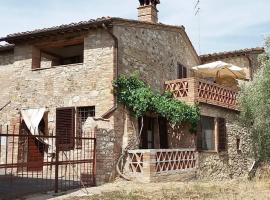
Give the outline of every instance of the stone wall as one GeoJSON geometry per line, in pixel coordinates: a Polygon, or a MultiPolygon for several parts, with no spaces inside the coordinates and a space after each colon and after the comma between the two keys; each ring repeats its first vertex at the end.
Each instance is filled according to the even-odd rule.
{"type": "Polygon", "coordinates": [[[101,185],[105,183],[113,181],[116,176],[116,164],[118,159],[120,155],[120,149],[118,145],[117,144],[119,138],[116,137],[115,132],[113,129],[98,128],[97,131],[97,143],[96,150],[97,148],[96,155],[97,159],[96,160],[96,183],[97,185],[101,185]]]}
{"type": "MultiPolygon", "coordinates": [[[[168,29],[153,25],[137,24],[138,23],[123,24],[119,23],[114,26],[113,31],[119,41],[119,74],[131,74],[135,72],[139,73],[141,78],[155,90],[159,92],[164,92],[164,85],[165,81],[177,79],[178,73],[177,65],[180,64],[185,65],[188,69],[201,63],[193,48],[190,43],[184,35],[182,28],[176,28],[168,29]]],[[[128,137],[128,143],[133,144],[139,131],[138,128],[138,120],[134,117],[125,109],[120,108],[114,115],[117,120],[115,124],[115,129],[120,133],[124,132],[125,142],[128,137]]],[[[159,138],[158,133],[155,133],[155,138],[159,138]]],[[[192,75],[191,74],[190,70],[188,70],[188,76],[192,75]]]]}
{"type": "Polygon", "coordinates": [[[0,67],[0,88],[1,92],[0,107],[10,101],[12,103],[0,112],[0,124],[10,124],[10,118],[19,112],[23,108],[48,107],[50,128],[53,128],[55,121],[55,110],[57,107],[84,106],[95,106],[96,110],[96,116],[99,116],[108,111],[114,104],[114,97],[112,93],[112,81],[114,76],[113,53],[113,48],[114,42],[109,34],[102,30],[90,31],[85,37],[84,42],[84,63],[55,67],[47,69],[41,69],[31,70],[33,45],[16,45],[14,53],[14,64],[6,67],[0,67]]]}
{"type": "Polygon", "coordinates": [[[202,114],[203,115],[215,117],[222,117],[226,119],[226,126],[227,134],[228,148],[226,152],[199,152],[199,169],[197,175],[198,179],[215,180],[227,179],[232,178],[243,177],[247,176],[249,168],[250,168],[254,160],[252,157],[252,153],[250,135],[245,129],[237,125],[237,112],[233,113],[228,110],[220,108],[207,105],[203,105],[201,108],[202,114]],[[240,140],[240,150],[237,149],[237,140],[240,140]]]}
{"type": "Polygon", "coordinates": [[[120,55],[119,73],[131,74],[137,71],[140,73],[142,79],[152,86],[153,89],[163,92],[164,90],[164,83],[165,81],[177,79],[177,68],[178,62],[190,69],[191,67],[196,66],[200,62],[194,52],[191,45],[183,35],[182,30],[178,29],[169,30],[161,29],[150,26],[141,26],[133,24],[123,25],[119,24],[114,26],[114,34],[119,38],[119,57],[120,55]]]}
{"type": "MultiPolygon", "coordinates": [[[[0,87],[1,93],[0,104],[0,108],[10,101],[12,102],[0,112],[0,124],[12,125],[12,118],[20,113],[22,108],[31,108],[46,107],[49,112],[48,115],[49,127],[50,131],[54,129],[56,120],[55,114],[58,107],[68,107],[91,106],[95,106],[95,112],[96,116],[100,116],[109,110],[114,104],[114,96],[112,93],[112,81],[114,77],[114,52],[113,48],[114,42],[111,36],[105,31],[100,29],[91,31],[84,37],[84,63],[61,66],[43,69],[38,69],[32,70],[32,63],[33,45],[37,44],[25,45],[21,44],[15,46],[14,55],[14,64],[10,65],[0,66],[0,87]]],[[[117,157],[107,155],[109,160],[105,160],[103,153],[101,158],[105,161],[104,167],[110,165],[117,157]]],[[[109,167],[110,172],[105,170],[96,176],[106,174],[105,180],[109,180],[107,173],[114,173],[114,167],[109,167]]],[[[103,140],[102,148],[106,146],[107,142],[105,133],[102,137],[103,140]]],[[[98,183],[104,183],[105,179],[97,179],[98,183]]],[[[111,117],[109,122],[114,123],[114,117],[111,117]]],[[[97,150],[100,154],[104,149],[97,150]]],[[[98,169],[103,169],[101,165],[98,169]]],[[[87,154],[87,151],[82,152],[87,154]]],[[[63,168],[62,172],[66,171],[63,168]]]]}
{"type": "Polygon", "coordinates": [[[13,64],[14,60],[14,56],[13,53],[15,52],[11,51],[3,51],[5,52],[0,52],[0,68],[5,66],[8,65],[13,64]]]}
{"type": "Polygon", "coordinates": [[[259,60],[259,55],[257,54],[249,54],[248,57],[249,57],[252,68],[251,69],[251,76],[253,79],[255,75],[259,69],[261,65],[260,61],[259,60]]]}

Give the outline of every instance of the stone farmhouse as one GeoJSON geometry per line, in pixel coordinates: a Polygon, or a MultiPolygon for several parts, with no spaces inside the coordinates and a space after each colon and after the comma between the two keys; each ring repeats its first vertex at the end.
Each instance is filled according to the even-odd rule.
{"type": "MultiPolygon", "coordinates": [[[[61,147],[57,151],[74,152],[81,155],[90,154],[87,141],[80,142],[79,138],[89,131],[95,130],[95,141],[88,141],[95,146],[91,175],[97,185],[114,180],[117,175],[116,168],[117,162],[122,150],[128,147],[128,152],[126,162],[122,170],[123,176],[142,181],[185,180],[192,177],[200,179],[225,179],[246,176],[253,163],[248,133],[237,126],[236,121],[239,112],[236,100],[237,90],[197,76],[191,69],[195,66],[219,60],[234,64],[244,69],[247,75],[246,79],[250,80],[259,67],[257,56],[265,51],[262,47],[203,55],[198,55],[183,26],[175,26],[159,23],[157,6],[160,0],[139,0],[138,20],[108,17],[49,28],[7,35],[0,40],[9,43],[0,47],[0,124],[9,126],[8,133],[2,127],[2,138],[6,137],[6,141],[1,143],[2,147],[0,169],[12,163],[26,163],[27,169],[34,173],[47,169],[48,155],[55,159],[43,145],[43,141],[28,128],[26,116],[34,118],[30,113],[42,114],[36,127],[46,136],[56,136],[60,138],[61,147]],[[197,134],[190,134],[188,125],[182,124],[175,126],[169,124],[167,120],[155,114],[144,116],[145,122],[139,145],[135,143],[140,127],[139,120],[132,115],[127,108],[118,103],[113,91],[112,81],[122,74],[132,74],[139,71],[141,78],[155,90],[162,92],[166,90],[173,92],[174,97],[191,104],[199,103],[201,115],[197,134]],[[31,138],[26,144],[20,138],[24,129],[31,138]],[[5,134],[17,135],[12,141],[5,134]],[[35,147],[29,149],[30,144],[35,147]]],[[[18,165],[9,165],[9,173],[16,172],[17,177],[25,174],[18,169],[18,165]]],[[[63,168],[70,164],[71,157],[61,164],[63,168]]],[[[85,178],[81,170],[76,176],[81,180],[85,178]]]]}

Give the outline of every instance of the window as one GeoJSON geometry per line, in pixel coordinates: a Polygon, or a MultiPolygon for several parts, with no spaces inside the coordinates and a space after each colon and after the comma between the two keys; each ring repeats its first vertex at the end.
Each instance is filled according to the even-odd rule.
{"type": "Polygon", "coordinates": [[[84,44],[82,40],[81,42],[66,44],[67,43],[52,45],[36,47],[33,47],[32,58],[32,69],[45,68],[49,68],[55,66],[74,64],[79,63],[83,63],[83,58],[84,44]]]}
{"type": "Polygon", "coordinates": [[[178,64],[178,79],[187,78],[187,68],[180,64],[178,64]]]}
{"type": "Polygon", "coordinates": [[[226,122],[224,118],[217,118],[205,116],[202,116],[199,125],[197,137],[197,146],[198,150],[213,151],[219,151],[219,152],[228,150],[227,149],[227,139],[226,126],[226,122]]]}
{"type": "Polygon", "coordinates": [[[240,153],[241,151],[241,141],[240,137],[236,137],[236,144],[237,152],[240,153]]]}
{"type": "Polygon", "coordinates": [[[202,149],[205,150],[215,150],[215,127],[214,118],[210,117],[202,117],[201,121],[202,125],[202,149]]]}
{"type": "Polygon", "coordinates": [[[56,133],[59,138],[58,145],[59,143],[59,149],[65,151],[71,150],[75,148],[75,135],[76,137],[76,148],[81,148],[82,146],[82,141],[81,137],[83,136],[83,127],[85,123],[89,117],[94,117],[95,115],[95,106],[90,106],[92,107],[83,107],[73,108],[75,107],[67,108],[58,108],[56,111],[56,133]],[[75,120],[76,122],[76,129],[75,126],[75,120]]]}
{"type": "Polygon", "coordinates": [[[77,122],[76,137],[79,137],[76,140],[76,148],[81,148],[82,146],[82,140],[80,139],[79,138],[83,136],[83,127],[85,123],[89,117],[94,117],[95,115],[95,106],[90,106],[92,107],[78,107],[77,110],[77,116],[76,118],[77,122]]]}

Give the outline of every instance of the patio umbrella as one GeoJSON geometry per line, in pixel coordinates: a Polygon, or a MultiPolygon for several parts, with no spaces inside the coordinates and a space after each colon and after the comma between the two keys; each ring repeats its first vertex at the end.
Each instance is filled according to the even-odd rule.
{"type": "Polygon", "coordinates": [[[216,61],[216,62],[209,63],[202,65],[197,66],[192,68],[196,73],[200,74],[204,77],[211,77],[217,79],[231,78],[238,79],[246,79],[246,74],[243,69],[237,66],[224,62],[220,61],[216,61]]]}

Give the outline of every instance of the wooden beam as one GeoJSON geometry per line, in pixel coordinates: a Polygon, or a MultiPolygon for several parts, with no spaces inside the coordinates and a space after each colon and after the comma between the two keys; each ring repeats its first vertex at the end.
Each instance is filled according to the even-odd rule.
{"type": "Polygon", "coordinates": [[[45,55],[44,57],[50,59],[51,59],[52,56],[53,58],[55,58],[60,59],[58,58],[62,59],[62,57],[56,54],[49,52],[45,50],[42,50],[41,48],[41,54],[44,53],[43,55],[45,55]],[[51,56],[51,57],[48,57],[45,56],[47,55],[51,56]]]}
{"type": "Polygon", "coordinates": [[[70,45],[75,45],[82,44],[84,41],[84,37],[80,36],[80,37],[69,38],[54,40],[41,42],[35,45],[37,47],[42,49],[43,48],[51,48],[56,47],[60,48],[63,47],[70,45]]]}

